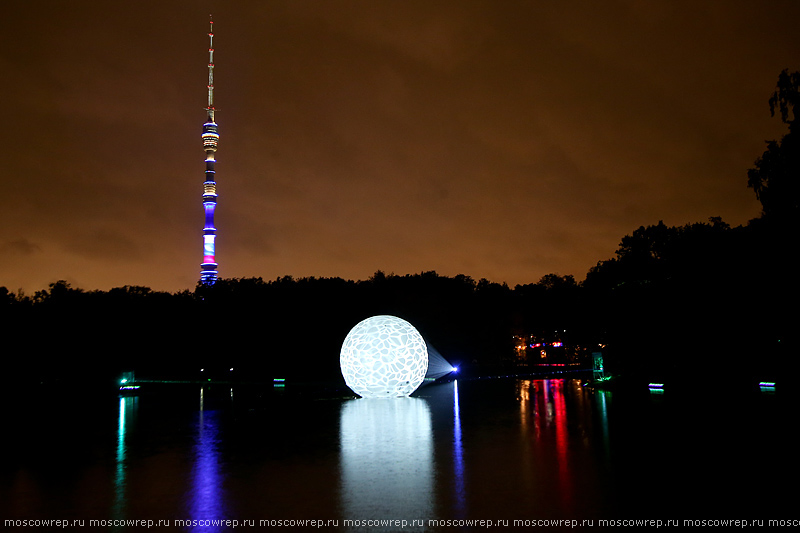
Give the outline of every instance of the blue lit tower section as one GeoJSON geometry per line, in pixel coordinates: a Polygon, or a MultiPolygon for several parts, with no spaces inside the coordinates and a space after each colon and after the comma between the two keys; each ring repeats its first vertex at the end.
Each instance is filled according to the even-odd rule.
{"type": "Polygon", "coordinates": [[[217,125],[215,121],[215,111],[213,99],[214,82],[213,77],[214,66],[213,53],[213,21],[210,21],[209,42],[208,87],[208,98],[207,117],[203,127],[202,139],[206,156],[205,161],[206,165],[203,198],[203,203],[205,215],[205,222],[203,232],[203,261],[201,265],[200,283],[210,285],[214,284],[218,277],[217,264],[215,257],[215,247],[216,229],[214,223],[214,213],[217,201],[215,174],[215,156],[219,138],[217,125]]]}

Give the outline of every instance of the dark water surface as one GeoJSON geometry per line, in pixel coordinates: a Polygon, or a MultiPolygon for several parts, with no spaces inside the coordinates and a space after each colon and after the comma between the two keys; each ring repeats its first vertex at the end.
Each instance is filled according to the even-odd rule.
{"type": "MultiPolygon", "coordinates": [[[[744,519],[795,519],[797,476],[800,472],[795,405],[786,395],[727,391],[722,385],[704,384],[696,390],[652,394],[647,391],[591,391],[574,379],[525,380],[505,379],[459,381],[422,387],[412,398],[390,400],[320,399],[286,389],[182,386],[133,397],[81,397],[64,391],[21,404],[7,401],[0,480],[0,520],[64,519],[82,521],[132,519],[170,521],[170,530],[224,531],[202,522],[198,528],[175,526],[175,520],[237,519],[240,528],[262,520],[337,519],[338,530],[346,529],[344,520],[396,519],[408,521],[404,530],[456,530],[448,527],[410,528],[411,520],[448,519],[525,520],[546,519],[620,519],[643,518],[666,520],[739,518],[744,519]]],[[[366,531],[401,530],[397,526],[361,528],[366,531]]]]}

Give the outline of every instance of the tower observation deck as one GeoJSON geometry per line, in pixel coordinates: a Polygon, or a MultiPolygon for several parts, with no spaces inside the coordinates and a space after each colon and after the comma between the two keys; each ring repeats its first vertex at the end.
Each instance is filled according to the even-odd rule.
{"type": "Polygon", "coordinates": [[[206,120],[203,126],[202,138],[205,155],[205,177],[202,200],[205,214],[205,221],[203,231],[203,261],[201,265],[200,283],[210,285],[215,283],[218,277],[217,264],[215,257],[215,246],[216,230],[214,222],[214,216],[217,200],[215,172],[215,164],[216,152],[219,138],[218,127],[215,121],[215,111],[213,98],[214,90],[214,73],[213,20],[210,20],[209,39],[208,86],[208,104],[206,110],[206,120]]]}

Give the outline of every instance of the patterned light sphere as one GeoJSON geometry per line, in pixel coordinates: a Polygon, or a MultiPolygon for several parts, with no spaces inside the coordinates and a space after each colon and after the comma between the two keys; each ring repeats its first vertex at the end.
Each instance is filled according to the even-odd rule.
{"type": "Polygon", "coordinates": [[[428,353],[426,345],[420,333],[408,322],[397,317],[386,315],[380,315],[365,319],[352,328],[344,340],[340,355],[340,366],[342,374],[348,387],[363,398],[386,398],[407,396],[417,389],[424,379],[428,366],[428,353]]]}

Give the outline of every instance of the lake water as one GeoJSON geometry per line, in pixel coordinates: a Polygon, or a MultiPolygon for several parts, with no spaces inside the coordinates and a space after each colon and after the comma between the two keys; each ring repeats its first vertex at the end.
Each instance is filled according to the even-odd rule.
{"type": "Polygon", "coordinates": [[[758,391],[730,392],[723,385],[705,384],[692,391],[654,393],[644,390],[605,392],[583,388],[579,379],[503,379],[462,380],[425,386],[410,399],[368,400],[312,394],[289,383],[285,388],[165,386],[152,393],[120,398],[110,395],[80,396],[60,391],[21,406],[8,403],[0,479],[0,520],[65,519],[74,531],[96,519],[113,526],[124,520],[170,521],[167,530],[230,531],[212,520],[238,521],[238,528],[316,519],[329,530],[398,531],[454,531],[467,520],[488,520],[500,527],[515,520],[585,520],[646,518],[655,520],[796,519],[796,486],[800,465],[797,449],[795,404],[786,395],[758,391]],[[450,524],[431,526],[430,519],[451,520],[450,524]],[[198,521],[183,526],[175,520],[198,521]]]}

